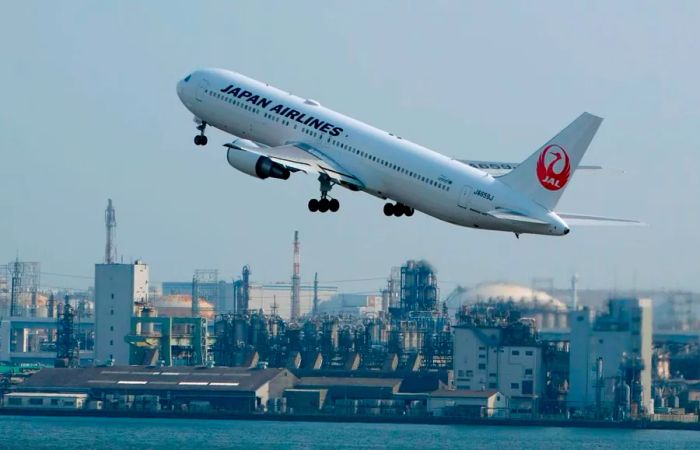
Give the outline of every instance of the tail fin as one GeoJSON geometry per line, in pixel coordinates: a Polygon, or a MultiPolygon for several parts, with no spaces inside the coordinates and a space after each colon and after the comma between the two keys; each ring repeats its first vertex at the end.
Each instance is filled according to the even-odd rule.
{"type": "Polygon", "coordinates": [[[500,177],[499,180],[517,191],[522,193],[550,210],[554,209],[568,182],[571,178],[600,125],[603,119],[588,113],[584,113],[512,171],[500,177]]]}

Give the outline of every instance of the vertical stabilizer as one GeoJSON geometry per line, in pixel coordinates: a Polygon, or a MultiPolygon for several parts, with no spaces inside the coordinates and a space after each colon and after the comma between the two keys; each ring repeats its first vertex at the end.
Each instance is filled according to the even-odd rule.
{"type": "Polygon", "coordinates": [[[522,193],[548,209],[552,210],[556,205],[599,127],[603,119],[588,113],[584,113],[545,144],[521,164],[510,172],[498,178],[502,182],[518,192],[522,193]]]}

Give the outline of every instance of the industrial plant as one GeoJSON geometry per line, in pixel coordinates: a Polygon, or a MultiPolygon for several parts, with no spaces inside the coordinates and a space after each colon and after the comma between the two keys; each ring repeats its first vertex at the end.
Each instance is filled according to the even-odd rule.
{"type": "Polygon", "coordinates": [[[314,271],[311,282],[302,281],[300,232],[293,232],[290,279],[278,282],[256,281],[255,268],[246,264],[235,277],[221,277],[218,269],[194,269],[191,280],[174,280],[152,285],[146,261],[117,262],[115,235],[117,220],[111,199],[105,212],[106,238],[104,260],[95,265],[94,286],[82,291],[41,288],[41,263],[15,259],[0,270],[0,351],[3,410],[104,414],[223,415],[331,417],[457,418],[487,420],[530,420],[698,423],[700,400],[700,347],[698,294],[677,292],[643,295],[605,295],[594,303],[595,292],[579,290],[577,276],[572,276],[570,289],[558,290],[548,280],[533,280],[532,287],[497,281],[440,292],[437,269],[424,259],[409,260],[387,270],[386,281],[372,294],[346,293],[314,271]]]}

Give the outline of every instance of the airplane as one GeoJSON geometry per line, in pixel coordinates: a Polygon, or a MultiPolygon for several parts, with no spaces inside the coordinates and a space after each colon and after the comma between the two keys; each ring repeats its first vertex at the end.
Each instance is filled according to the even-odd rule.
{"type": "Polygon", "coordinates": [[[195,70],[179,81],[176,88],[180,100],[193,115],[199,133],[193,138],[197,146],[207,145],[206,126],[212,126],[236,137],[226,145],[228,163],[241,172],[260,179],[288,179],[292,173],[301,172],[318,176],[321,197],[309,200],[308,209],[312,212],[337,212],[341,206],[339,200],[329,195],[335,185],[354,191],[361,191],[388,201],[382,210],[386,216],[412,216],[416,210],[452,224],[478,229],[512,232],[518,237],[524,233],[559,236],[568,234],[572,223],[581,224],[636,225],[640,221],[555,212],[555,207],[577,168],[596,169],[600,166],[578,166],[602,121],[600,117],[587,113],[582,114],[520,164],[494,161],[478,161],[454,159],[324,107],[316,100],[297,96],[235,72],[217,68],[195,70]]]}

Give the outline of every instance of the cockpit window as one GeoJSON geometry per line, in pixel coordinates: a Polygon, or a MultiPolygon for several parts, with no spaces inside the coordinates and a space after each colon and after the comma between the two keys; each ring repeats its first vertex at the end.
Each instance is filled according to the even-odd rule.
{"type": "Polygon", "coordinates": [[[188,82],[190,80],[191,76],[191,74],[189,75],[183,79],[185,80],[183,81],[188,82]]]}

